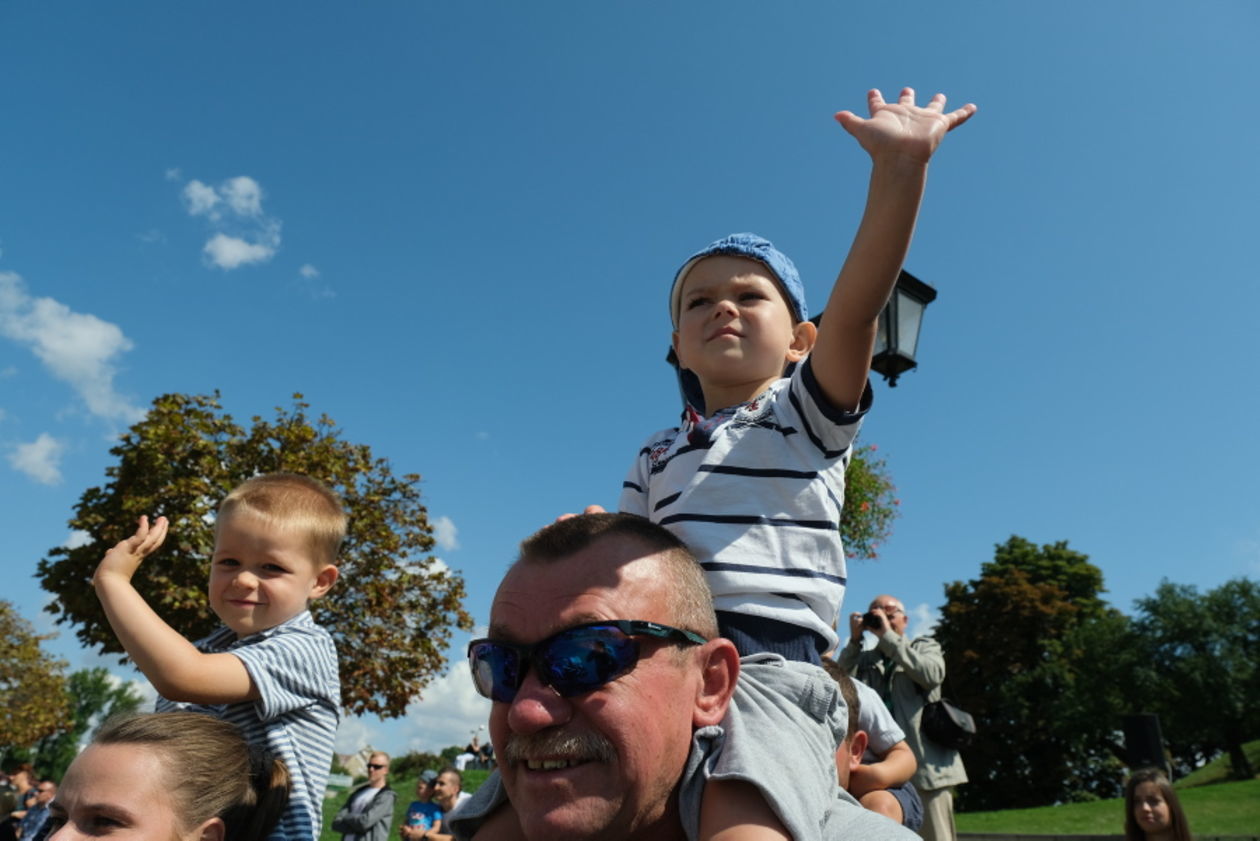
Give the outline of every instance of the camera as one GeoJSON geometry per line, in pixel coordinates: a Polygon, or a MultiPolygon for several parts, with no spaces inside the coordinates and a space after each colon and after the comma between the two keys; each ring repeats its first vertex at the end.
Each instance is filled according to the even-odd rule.
{"type": "Polygon", "coordinates": [[[872,612],[868,612],[863,615],[862,622],[863,627],[873,629],[878,629],[882,626],[879,617],[872,612]]]}

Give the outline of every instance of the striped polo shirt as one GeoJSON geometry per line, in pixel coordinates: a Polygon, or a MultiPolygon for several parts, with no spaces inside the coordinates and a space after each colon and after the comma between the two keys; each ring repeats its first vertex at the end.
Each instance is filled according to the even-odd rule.
{"type": "Polygon", "coordinates": [[[854,441],[872,398],[869,383],[856,413],[834,409],[822,393],[807,358],[788,378],[781,379],[752,401],[704,420],[688,407],[681,426],[655,433],[641,450],[623,486],[619,509],[646,517],[672,531],[690,547],[705,570],[717,610],[747,614],[796,625],[825,639],[832,648],[838,643],[834,628],[846,584],[846,568],[839,528],[844,494],[844,477],[854,441]]]}
{"type": "Polygon", "coordinates": [[[223,626],[194,645],[203,653],[232,653],[241,660],[259,691],[260,700],[217,705],[202,705],[173,702],[159,696],[156,706],[158,712],[181,710],[208,713],[239,726],[248,743],[265,746],[285,761],[290,773],[292,788],[288,807],[271,838],[304,841],[317,838],[322,824],[321,812],[341,709],[340,686],[336,650],[330,634],[315,622],[307,610],[275,627],[238,639],[230,628],[223,626]]]}

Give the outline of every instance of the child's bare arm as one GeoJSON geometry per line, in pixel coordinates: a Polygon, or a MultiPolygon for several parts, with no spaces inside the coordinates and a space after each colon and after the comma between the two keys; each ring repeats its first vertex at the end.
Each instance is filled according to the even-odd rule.
{"type": "Polygon", "coordinates": [[[908,251],[926,181],[928,163],[946,133],[968,120],[977,109],[972,103],[946,114],[944,94],[936,94],[925,107],[915,106],[913,89],[903,88],[898,103],[886,103],[878,89],[867,93],[871,117],[864,119],[846,110],[836,114],[836,119],[872,157],[872,174],[863,218],[827,304],[810,363],[824,393],[835,406],[848,410],[856,409],[865,387],[879,314],[894,285],[908,251]]]}
{"type": "Polygon", "coordinates": [[[746,781],[710,781],[705,784],[702,800],[698,837],[699,841],[791,841],[791,837],[756,787],[746,781]]]}
{"type": "Polygon", "coordinates": [[[871,791],[885,789],[904,783],[912,777],[917,769],[917,762],[907,742],[903,740],[892,747],[879,761],[869,764],[861,764],[852,770],[848,787],[851,794],[858,798],[871,791]]]}
{"type": "Polygon", "coordinates": [[[141,517],[136,534],[112,547],[98,566],[93,578],[93,584],[114,633],[137,666],[164,697],[174,701],[211,704],[256,700],[259,694],[241,660],[232,654],[206,654],[201,652],[157,615],[133,586],[131,580],[143,559],[157,550],[165,538],[168,526],[166,518],[158,517],[151,527],[147,517],[141,517]]]}

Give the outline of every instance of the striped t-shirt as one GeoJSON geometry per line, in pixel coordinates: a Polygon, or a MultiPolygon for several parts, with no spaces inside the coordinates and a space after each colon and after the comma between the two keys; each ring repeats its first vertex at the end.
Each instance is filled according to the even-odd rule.
{"type": "Polygon", "coordinates": [[[852,454],[852,445],[872,398],[869,384],[855,413],[834,409],[822,393],[807,358],[788,378],[780,379],[759,397],[730,411],[718,421],[700,418],[688,407],[682,426],[654,434],[641,450],[623,486],[619,510],[648,517],[680,537],[700,561],[713,592],[715,609],[762,617],[794,625],[821,637],[833,648],[838,642],[834,627],[846,584],[846,568],[839,530],[844,491],[844,473],[852,454]]]}
{"type": "Polygon", "coordinates": [[[288,807],[271,838],[289,841],[310,841],[318,836],[322,821],[321,811],[332,758],[335,736],[340,717],[340,687],[336,651],[331,635],[314,621],[308,610],[277,626],[239,639],[229,627],[221,627],[194,645],[204,653],[232,653],[242,661],[260,694],[260,700],[217,705],[201,705],[175,702],[159,697],[155,708],[159,712],[182,710],[208,713],[237,725],[251,744],[263,745],[284,760],[289,769],[292,786],[288,807]]]}

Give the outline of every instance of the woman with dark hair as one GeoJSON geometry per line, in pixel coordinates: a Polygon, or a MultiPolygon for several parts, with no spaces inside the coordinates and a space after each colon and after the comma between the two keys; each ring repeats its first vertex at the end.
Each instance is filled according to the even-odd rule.
{"type": "Polygon", "coordinates": [[[289,799],[290,775],[283,762],[260,748],[248,744],[236,726],[202,713],[171,712],[132,716],[106,721],[90,744],[72,763],[50,808],[56,825],[48,841],[108,838],[112,841],[264,841],[278,822],[289,799]]]}
{"type": "Polygon", "coordinates": [[[1167,778],[1161,771],[1152,768],[1138,770],[1132,774],[1125,786],[1125,841],[1192,841],[1190,830],[1178,798],[1167,778]]]}

